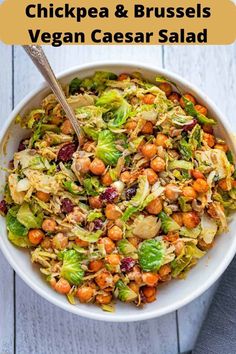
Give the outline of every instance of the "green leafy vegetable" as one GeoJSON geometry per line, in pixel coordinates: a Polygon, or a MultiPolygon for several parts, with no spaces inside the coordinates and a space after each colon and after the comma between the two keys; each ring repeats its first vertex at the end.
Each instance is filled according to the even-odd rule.
{"type": "Polygon", "coordinates": [[[7,214],[6,219],[7,229],[15,236],[26,236],[28,233],[28,229],[22,224],[18,221],[17,216],[17,214],[19,209],[20,208],[15,206],[10,209],[9,210],[7,214]]]}
{"type": "Polygon", "coordinates": [[[180,208],[183,212],[187,212],[192,210],[192,208],[190,204],[187,203],[189,202],[188,198],[184,197],[185,196],[181,196],[178,198],[179,206],[180,204],[180,208]]]}
{"type": "Polygon", "coordinates": [[[191,229],[189,229],[185,227],[181,227],[180,231],[180,235],[184,237],[196,239],[200,234],[202,229],[201,230],[201,225],[199,225],[195,228],[191,229]]]}
{"type": "Polygon", "coordinates": [[[232,152],[229,150],[226,154],[227,157],[229,162],[232,164],[234,163],[234,160],[232,152]]]}
{"type": "Polygon", "coordinates": [[[169,83],[175,87],[176,87],[177,90],[180,91],[176,83],[168,79],[163,76],[157,76],[156,78],[156,82],[159,83],[169,83]]]}
{"type": "Polygon", "coordinates": [[[128,240],[124,239],[118,242],[118,248],[119,252],[125,255],[128,255],[133,253],[137,251],[137,250],[128,240]]]}
{"type": "Polygon", "coordinates": [[[114,80],[118,77],[115,74],[108,72],[97,71],[92,77],[83,79],[81,83],[81,87],[83,87],[89,90],[95,90],[99,91],[105,89],[107,80],[114,80]]]}
{"type": "Polygon", "coordinates": [[[102,234],[103,232],[102,230],[98,230],[95,232],[91,232],[87,230],[86,230],[81,227],[77,225],[73,230],[73,233],[82,240],[91,243],[96,243],[102,234]]]}
{"type": "Polygon", "coordinates": [[[8,231],[8,238],[15,246],[23,248],[27,248],[31,247],[31,245],[27,236],[19,236],[14,234],[10,231],[8,231]]]}
{"type": "Polygon", "coordinates": [[[185,140],[184,138],[179,141],[179,150],[182,156],[185,160],[190,160],[193,156],[192,148],[190,143],[188,143],[186,139],[185,140]]]}
{"type": "Polygon", "coordinates": [[[190,170],[194,168],[194,166],[192,162],[190,162],[183,160],[173,160],[169,162],[168,166],[170,170],[179,169],[190,170]]]}
{"type": "Polygon", "coordinates": [[[189,100],[185,97],[183,95],[183,99],[185,104],[185,110],[187,113],[188,114],[196,118],[200,124],[205,124],[214,125],[217,123],[213,120],[215,119],[208,118],[196,110],[194,104],[189,100]]]}
{"type": "Polygon", "coordinates": [[[19,209],[16,216],[18,221],[28,229],[41,228],[43,220],[43,214],[41,211],[37,213],[38,214],[32,212],[28,203],[23,203],[19,209]]]}
{"type": "Polygon", "coordinates": [[[103,218],[103,214],[99,211],[98,211],[92,210],[94,211],[91,211],[87,217],[87,221],[90,222],[94,221],[95,220],[101,218],[103,218]]]}
{"type": "Polygon", "coordinates": [[[125,302],[130,302],[134,301],[137,297],[137,295],[132,289],[127,286],[129,285],[125,285],[123,281],[122,280],[118,280],[115,285],[118,290],[118,297],[120,301],[125,302]]]}
{"type": "Polygon", "coordinates": [[[116,165],[117,162],[121,154],[117,149],[115,145],[115,139],[113,134],[108,130],[103,130],[105,131],[100,132],[98,136],[98,142],[96,150],[96,156],[102,160],[105,164],[113,166],[116,165]]]}
{"type": "Polygon", "coordinates": [[[202,133],[201,127],[198,123],[193,129],[191,132],[189,142],[192,147],[193,150],[197,150],[196,149],[201,147],[202,133]]]}
{"type": "Polygon", "coordinates": [[[142,242],[138,252],[139,260],[140,265],[143,271],[158,271],[161,266],[163,262],[164,258],[164,248],[162,243],[156,240],[152,239],[148,240],[146,240],[142,242]]]}
{"type": "Polygon", "coordinates": [[[98,139],[98,133],[99,135],[98,131],[95,130],[94,127],[85,125],[83,128],[82,128],[85,134],[90,137],[95,141],[99,140],[98,139]]]}
{"type": "Polygon", "coordinates": [[[63,184],[67,191],[68,191],[72,194],[74,195],[78,195],[81,194],[81,188],[75,183],[71,181],[64,181],[63,184]]]}
{"type": "Polygon", "coordinates": [[[71,82],[69,86],[69,91],[70,95],[73,95],[77,93],[78,92],[79,92],[82,80],[81,80],[78,78],[74,78],[71,82]]]}
{"type": "Polygon", "coordinates": [[[68,281],[71,285],[79,285],[83,279],[84,273],[84,271],[81,266],[81,260],[80,256],[78,252],[74,250],[67,250],[62,253],[63,264],[61,268],[61,277],[62,277],[68,281]]]}
{"type": "Polygon", "coordinates": [[[103,187],[101,186],[98,178],[96,177],[92,177],[84,179],[83,184],[84,188],[86,192],[89,196],[95,196],[99,195],[99,193],[103,191],[103,187]]]}
{"type": "Polygon", "coordinates": [[[164,212],[162,212],[158,214],[158,215],[161,220],[161,227],[164,233],[167,234],[168,232],[172,232],[177,231],[180,229],[180,225],[176,222],[169,216],[164,212]]]}

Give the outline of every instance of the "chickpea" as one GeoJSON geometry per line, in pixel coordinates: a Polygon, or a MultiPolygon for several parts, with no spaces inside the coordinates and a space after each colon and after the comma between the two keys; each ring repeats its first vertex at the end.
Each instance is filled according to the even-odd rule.
{"type": "Polygon", "coordinates": [[[202,127],[203,131],[206,133],[213,134],[213,127],[212,126],[208,124],[204,124],[202,127]]]}
{"type": "Polygon", "coordinates": [[[124,183],[129,183],[130,181],[131,176],[129,171],[125,171],[123,172],[122,172],[120,176],[120,180],[124,183]]]}
{"type": "Polygon", "coordinates": [[[151,185],[155,184],[158,180],[158,176],[155,171],[152,170],[154,169],[148,168],[144,170],[144,175],[146,175],[149,183],[151,185]]]}
{"type": "Polygon", "coordinates": [[[57,235],[53,237],[52,242],[52,248],[54,249],[61,250],[65,249],[68,245],[68,237],[66,236],[62,233],[58,233],[57,235]]]}
{"type": "Polygon", "coordinates": [[[175,253],[178,257],[182,252],[184,247],[184,242],[180,240],[176,242],[174,246],[175,246],[175,253]]]}
{"type": "Polygon", "coordinates": [[[193,178],[198,179],[205,179],[205,177],[203,173],[197,170],[191,170],[191,174],[193,178]]]}
{"type": "Polygon", "coordinates": [[[51,248],[51,239],[49,237],[45,237],[42,241],[41,243],[41,247],[45,249],[47,249],[51,248]]]}
{"type": "Polygon", "coordinates": [[[68,216],[68,220],[73,222],[80,223],[84,221],[85,219],[85,217],[83,213],[82,213],[80,208],[78,207],[74,207],[74,208],[73,212],[69,213],[68,216]]]}
{"type": "Polygon", "coordinates": [[[162,277],[164,277],[170,273],[171,273],[171,269],[170,265],[166,264],[162,266],[161,267],[159,270],[159,275],[162,277]]]}
{"type": "MultiPolygon", "coordinates": [[[[214,204],[212,203],[210,203],[208,207],[207,213],[214,219],[219,219],[219,216],[214,204]]],[[[222,210],[223,212],[224,210],[224,208],[221,204],[220,206],[222,210]]]]}
{"type": "Polygon", "coordinates": [[[197,227],[200,222],[200,218],[196,212],[194,211],[190,212],[187,212],[183,213],[183,222],[185,227],[189,229],[193,229],[193,228],[197,227]]]}
{"type": "Polygon", "coordinates": [[[216,149],[224,151],[226,153],[229,149],[227,145],[225,144],[217,144],[213,147],[216,149]]]}
{"type": "Polygon", "coordinates": [[[149,272],[147,272],[142,274],[142,279],[145,284],[149,286],[155,286],[157,283],[159,279],[159,278],[158,274],[149,272]]]}
{"type": "Polygon", "coordinates": [[[69,135],[74,133],[74,130],[70,121],[71,120],[66,119],[61,126],[61,132],[64,134],[69,135]]]}
{"type": "Polygon", "coordinates": [[[55,290],[55,287],[57,282],[55,278],[51,278],[49,281],[51,287],[55,290]]]}
{"type": "Polygon", "coordinates": [[[156,300],[156,296],[154,296],[146,298],[146,303],[151,303],[155,301],[156,300]]]}
{"type": "Polygon", "coordinates": [[[172,91],[172,88],[170,84],[168,83],[161,83],[159,86],[160,89],[165,92],[165,93],[167,97],[171,95],[172,91]]]}
{"type": "Polygon", "coordinates": [[[102,176],[101,180],[103,185],[108,186],[110,186],[113,182],[112,178],[111,177],[109,172],[106,173],[106,174],[102,176]]]}
{"type": "Polygon", "coordinates": [[[107,219],[114,220],[115,220],[121,217],[122,213],[118,207],[114,204],[108,204],[106,207],[105,212],[105,216],[106,214],[107,219]]]}
{"type": "Polygon", "coordinates": [[[165,188],[165,192],[164,192],[167,199],[171,201],[174,201],[178,199],[180,192],[180,190],[176,185],[172,184],[167,184],[165,188]]]}
{"type": "Polygon", "coordinates": [[[193,200],[197,198],[197,194],[195,190],[190,186],[185,186],[187,187],[184,187],[182,191],[182,195],[188,199],[189,200],[193,200]]]}
{"type": "Polygon", "coordinates": [[[167,232],[169,233],[165,236],[164,237],[165,240],[172,243],[177,241],[179,238],[179,233],[177,232],[167,232]]]}
{"type": "Polygon", "coordinates": [[[28,238],[30,242],[32,245],[36,245],[40,244],[44,237],[45,236],[42,230],[38,229],[31,229],[28,233],[28,238]]]}
{"type": "Polygon", "coordinates": [[[121,228],[120,228],[117,226],[113,226],[112,228],[108,230],[108,236],[111,240],[116,241],[121,240],[123,236],[123,232],[122,232],[121,228]]]}
{"type": "Polygon", "coordinates": [[[139,292],[139,285],[134,282],[130,282],[129,284],[129,288],[134,291],[134,292],[138,294],[139,292]]]}
{"type": "Polygon", "coordinates": [[[121,73],[118,77],[117,81],[118,80],[119,81],[123,81],[129,79],[129,75],[125,73],[121,73]]]}
{"type": "Polygon", "coordinates": [[[57,283],[56,283],[54,288],[58,293],[63,294],[68,294],[70,292],[71,288],[70,284],[69,283],[66,279],[62,278],[61,277],[57,283]]]}
{"type": "Polygon", "coordinates": [[[141,240],[136,236],[131,236],[133,237],[129,237],[128,240],[133,246],[137,248],[141,240]]]}
{"type": "Polygon", "coordinates": [[[78,245],[80,247],[84,248],[89,246],[89,242],[82,240],[78,238],[77,237],[75,241],[76,245],[78,245]]]}
{"type": "Polygon", "coordinates": [[[120,256],[117,254],[108,254],[110,255],[106,256],[106,262],[113,266],[116,266],[120,264],[120,256]]]}
{"type": "Polygon", "coordinates": [[[49,193],[45,193],[41,191],[37,191],[36,193],[36,197],[40,200],[44,202],[48,202],[50,199],[50,195],[49,193]]]}
{"type": "Polygon", "coordinates": [[[89,266],[89,270],[93,272],[98,272],[102,267],[103,269],[104,264],[102,260],[92,260],[91,262],[90,260],[89,266]]]}
{"type": "Polygon", "coordinates": [[[143,288],[142,286],[142,291],[145,297],[148,298],[152,297],[156,295],[156,288],[152,286],[144,286],[143,288]]]}
{"type": "Polygon", "coordinates": [[[205,116],[207,116],[208,112],[207,108],[203,106],[198,104],[199,105],[195,105],[195,107],[196,111],[205,116]]]}
{"type": "Polygon", "coordinates": [[[194,180],[193,186],[194,190],[199,193],[206,193],[209,189],[209,187],[207,183],[204,179],[198,178],[198,180],[197,178],[195,182],[194,180]]]}
{"type": "Polygon", "coordinates": [[[194,105],[196,104],[196,100],[195,97],[190,94],[187,93],[182,96],[180,100],[180,104],[183,109],[185,108],[185,101],[184,103],[183,97],[187,99],[188,100],[194,104],[194,105]]]}
{"type": "Polygon", "coordinates": [[[105,171],[106,168],[105,165],[102,160],[101,160],[97,158],[95,158],[92,162],[90,166],[90,171],[95,175],[102,175],[105,171]]]}
{"type": "Polygon", "coordinates": [[[102,272],[95,277],[95,281],[100,288],[103,289],[104,289],[113,285],[113,278],[110,272],[103,270],[102,272]]]}
{"type": "Polygon", "coordinates": [[[169,140],[167,136],[162,133],[158,133],[155,140],[155,145],[159,146],[163,146],[161,147],[166,148],[167,146],[167,141],[169,140]]]}
{"type": "Polygon", "coordinates": [[[130,121],[126,123],[125,128],[127,130],[130,132],[132,132],[137,126],[137,122],[133,121],[130,121]]]}
{"type": "Polygon", "coordinates": [[[141,131],[141,133],[146,134],[153,134],[153,124],[151,122],[147,121],[143,127],[141,131]]]}
{"type": "Polygon", "coordinates": [[[208,244],[202,239],[201,238],[198,242],[198,248],[202,250],[203,251],[207,251],[212,248],[214,243],[213,242],[209,244],[208,244]]]}
{"type": "Polygon", "coordinates": [[[213,135],[212,134],[204,133],[203,135],[203,139],[207,144],[208,146],[212,148],[215,144],[215,139],[213,135]]]}
{"type": "Polygon", "coordinates": [[[218,186],[224,191],[228,191],[232,188],[231,183],[230,183],[225,179],[223,179],[219,181],[218,186]]]}
{"type": "Polygon", "coordinates": [[[150,165],[152,169],[156,172],[160,172],[165,171],[166,165],[164,159],[160,158],[161,157],[157,157],[151,161],[150,165]]]}
{"type": "Polygon", "coordinates": [[[106,253],[110,254],[111,253],[115,250],[115,244],[111,239],[107,237],[105,237],[101,238],[98,242],[99,244],[103,244],[105,248],[106,253]]]}
{"type": "Polygon", "coordinates": [[[90,159],[88,157],[84,157],[82,158],[78,158],[75,163],[75,167],[76,171],[80,172],[80,173],[84,174],[88,173],[90,169],[91,163],[90,159]]]}
{"type": "Polygon", "coordinates": [[[150,104],[148,105],[154,104],[156,96],[155,96],[152,94],[146,94],[143,98],[143,103],[146,104],[150,104]]]}
{"type": "Polygon", "coordinates": [[[172,217],[176,223],[177,222],[180,226],[183,226],[183,217],[182,212],[176,212],[172,214],[172,217]]]}
{"type": "Polygon", "coordinates": [[[150,214],[154,215],[158,215],[162,210],[162,202],[160,198],[157,198],[153,200],[147,205],[146,209],[148,212],[150,214]]]}
{"type": "Polygon", "coordinates": [[[43,221],[42,228],[45,232],[54,232],[56,228],[57,224],[55,220],[51,219],[46,219],[43,221]]]}
{"type": "Polygon", "coordinates": [[[180,95],[178,93],[174,92],[167,98],[170,100],[174,103],[176,103],[180,101],[180,95]]]}
{"type": "Polygon", "coordinates": [[[100,209],[102,206],[102,202],[98,196],[93,196],[95,197],[89,197],[89,204],[91,208],[96,209],[100,209]]]}
{"type": "Polygon", "coordinates": [[[91,301],[94,295],[95,291],[94,289],[88,286],[84,286],[80,288],[78,288],[76,295],[81,303],[87,303],[91,301]]]}
{"type": "Polygon", "coordinates": [[[96,296],[96,302],[102,305],[106,305],[110,303],[112,300],[112,295],[109,293],[103,293],[105,294],[100,294],[96,296]]]}
{"type": "Polygon", "coordinates": [[[141,151],[144,156],[145,157],[149,159],[153,158],[156,154],[157,153],[157,149],[156,145],[152,144],[145,144],[141,149],[141,151]]]}

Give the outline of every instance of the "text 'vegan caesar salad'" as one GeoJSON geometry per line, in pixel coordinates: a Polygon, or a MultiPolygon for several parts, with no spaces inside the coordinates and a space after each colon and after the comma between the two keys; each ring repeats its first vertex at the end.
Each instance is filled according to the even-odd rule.
{"type": "Polygon", "coordinates": [[[79,144],[73,130],[60,105],[52,94],[43,100],[40,107],[32,111],[25,117],[17,117],[17,121],[26,129],[26,138],[22,141],[10,164],[4,198],[0,204],[1,213],[5,215],[9,240],[18,247],[29,248],[32,262],[37,263],[46,280],[55,291],[66,295],[70,303],[96,303],[107,311],[112,311],[117,300],[138,306],[155,301],[158,285],[176,278],[184,278],[186,274],[213,245],[215,236],[227,230],[229,213],[236,208],[236,176],[232,155],[226,143],[215,135],[213,128],[216,123],[208,114],[207,108],[199,104],[192,94],[180,92],[176,85],[161,77],[156,78],[156,85],[146,81],[137,73],[116,75],[108,72],[98,72],[92,77],[81,80],[77,78],[72,81],[67,90],[68,103],[73,107],[82,131],[79,144]]]}

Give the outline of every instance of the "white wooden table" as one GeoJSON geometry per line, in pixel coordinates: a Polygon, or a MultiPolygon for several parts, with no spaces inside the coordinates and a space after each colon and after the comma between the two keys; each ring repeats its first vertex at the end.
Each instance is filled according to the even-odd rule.
{"type": "MultiPolygon", "coordinates": [[[[13,272],[0,253],[0,354],[62,354],[66,353],[93,354],[173,354],[186,352],[192,349],[213,294],[215,286],[193,302],[178,311],[160,318],[137,323],[121,324],[115,324],[100,322],[84,319],[60,310],[37,295],[13,272]]],[[[45,49],[52,65],[56,72],[77,65],[94,61],[113,60],[132,60],[167,68],[179,74],[204,90],[218,105],[227,116],[236,132],[236,125],[234,121],[236,109],[236,45],[230,46],[187,47],[129,46],[98,47],[92,46],[53,48],[49,47],[45,49]]],[[[11,110],[26,94],[40,83],[42,79],[21,48],[6,46],[0,43],[0,124],[5,120],[11,110]]]]}

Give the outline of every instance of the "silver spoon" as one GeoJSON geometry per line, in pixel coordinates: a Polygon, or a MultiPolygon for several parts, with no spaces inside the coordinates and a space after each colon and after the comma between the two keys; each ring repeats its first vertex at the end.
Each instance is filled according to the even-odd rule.
{"type": "Polygon", "coordinates": [[[80,130],[79,125],[73,110],[70,106],[67,101],[64,93],[59,83],[56,78],[54,73],[41,46],[35,45],[25,45],[23,47],[26,52],[47,82],[53,92],[61,105],[67,117],[70,121],[74,129],[79,141],[80,134],[80,130]]]}

